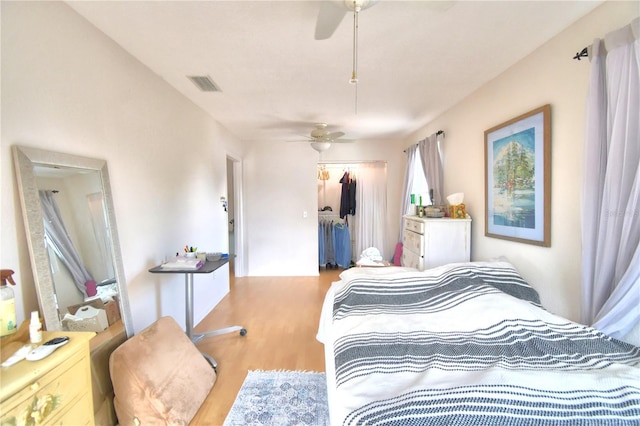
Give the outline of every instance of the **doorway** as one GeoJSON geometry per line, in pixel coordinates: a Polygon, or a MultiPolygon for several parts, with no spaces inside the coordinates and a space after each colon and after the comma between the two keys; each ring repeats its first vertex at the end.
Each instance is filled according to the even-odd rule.
{"type": "Polygon", "coordinates": [[[347,176],[356,182],[355,189],[355,214],[349,214],[345,216],[351,241],[351,259],[355,262],[366,248],[373,247],[377,248],[381,253],[385,253],[387,198],[387,164],[383,161],[373,161],[347,162],[318,162],[318,211],[319,221],[340,217],[342,199],[343,179],[347,176]]]}
{"type": "Polygon", "coordinates": [[[244,256],[243,233],[242,194],[242,164],[240,160],[227,156],[226,166],[227,184],[227,218],[228,240],[229,266],[230,273],[238,277],[244,276],[244,256]]]}

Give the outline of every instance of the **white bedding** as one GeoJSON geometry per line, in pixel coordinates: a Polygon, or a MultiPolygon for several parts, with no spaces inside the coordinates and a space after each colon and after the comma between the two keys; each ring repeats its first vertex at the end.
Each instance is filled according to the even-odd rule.
{"type": "Polygon", "coordinates": [[[450,265],[421,272],[404,268],[353,268],[341,273],[341,281],[334,283],[325,297],[317,338],[325,345],[327,379],[332,425],[349,424],[523,424],[640,424],[640,349],[608,337],[597,331],[551,314],[540,307],[537,293],[523,280],[512,266],[505,262],[476,262],[450,265]]]}
{"type": "Polygon", "coordinates": [[[97,294],[94,296],[85,298],[85,302],[100,299],[106,304],[107,302],[115,300],[115,298],[118,294],[117,283],[110,284],[104,285],[97,287],[97,294]]]}

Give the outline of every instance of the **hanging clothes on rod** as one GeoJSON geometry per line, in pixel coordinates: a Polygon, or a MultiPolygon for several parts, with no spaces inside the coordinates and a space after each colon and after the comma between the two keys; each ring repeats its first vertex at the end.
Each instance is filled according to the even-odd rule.
{"type": "Polygon", "coordinates": [[[331,212],[319,212],[318,243],[319,241],[319,262],[320,266],[324,266],[328,269],[333,269],[338,267],[349,268],[351,261],[351,241],[350,232],[347,223],[336,214],[331,212]]]}
{"type": "Polygon", "coordinates": [[[330,178],[330,174],[329,172],[324,165],[318,167],[318,180],[326,181],[327,180],[330,178]]]}
{"type": "Polygon", "coordinates": [[[350,174],[349,170],[347,170],[339,181],[342,185],[341,191],[340,218],[344,218],[348,215],[355,215],[356,209],[356,182],[354,174],[350,174]]]}
{"type": "Polygon", "coordinates": [[[333,232],[334,246],[336,262],[340,267],[347,268],[350,266],[351,260],[351,240],[349,228],[346,223],[333,223],[333,232]]]}

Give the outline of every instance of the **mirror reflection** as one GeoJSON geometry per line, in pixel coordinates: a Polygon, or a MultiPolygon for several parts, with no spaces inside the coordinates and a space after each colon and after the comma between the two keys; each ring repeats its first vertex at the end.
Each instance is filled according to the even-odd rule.
{"type": "Polygon", "coordinates": [[[45,239],[55,291],[56,305],[62,321],[69,307],[100,298],[103,303],[116,302],[118,293],[111,254],[111,248],[101,188],[100,176],[97,171],[87,171],[79,169],[44,166],[34,166],[43,216],[45,239]]]}
{"type": "Polygon", "coordinates": [[[105,161],[25,147],[15,146],[14,155],[37,296],[47,330],[84,330],[77,321],[78,310],[82,305],[82,312],[92,309],[102,309],[100,318],[108,322],[107,327],[112,333],[124,329],[127,336],[131,336],[133,331],[117,235],[108,171],[105,161]],[[76,318],[69,318],[68,314],[76,314],[76,318]]]}

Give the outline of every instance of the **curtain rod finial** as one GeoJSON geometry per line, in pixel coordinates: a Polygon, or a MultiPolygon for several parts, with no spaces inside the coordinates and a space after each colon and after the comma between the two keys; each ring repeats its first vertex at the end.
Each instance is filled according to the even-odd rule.
{"type": "Polygon", "coordinates": [[[582,49],[582,51],[576,53],[576,55],[572,58],[574,59],[581,60],[582,57],[587,57],[589,56],[587,47],[586,47],[582,49]]]}

